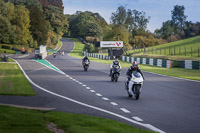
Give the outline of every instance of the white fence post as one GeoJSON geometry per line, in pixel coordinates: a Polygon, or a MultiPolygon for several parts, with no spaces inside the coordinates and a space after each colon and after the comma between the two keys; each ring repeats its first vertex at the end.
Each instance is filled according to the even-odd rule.
{"type": "Polygon", "coordinates": [[[157,66],[162,67],[162,60],[161,59],[157,59],[157,66]]]}
{"type": "Polygon", "coordinates": [[[185,69],[192,69],[192,60],[185,60],[185,69]]]}
{"type": "Polygon", "coordinates": [[[154,59],[150,58],[149,63],[149,65],[153,65],[153,60],[154,59]]]}

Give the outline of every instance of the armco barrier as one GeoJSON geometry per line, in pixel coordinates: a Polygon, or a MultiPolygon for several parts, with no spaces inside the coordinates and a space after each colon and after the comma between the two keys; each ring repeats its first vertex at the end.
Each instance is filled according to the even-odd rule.
{"type": "MultiPolygon", "coordinates": [[[[158,59],[148,58],[134,57],[122,56],[121,59],[122,61],[131,62],[136,61],[140,64],[144,64],[149,65],[161,67],[170,68],[174,67],[174,66],[179,68],[192,69],[200,69],[200,61],[193,61],[189,60],[181,61],[177,61],[175,65],[174,62],[174,61],[163,59],[158,59]]],[[[105,55],[100,55],[92,53],[87,53],[87,56],[97,58],[108,60],[110,60],[110,57],[105,55]]]]}

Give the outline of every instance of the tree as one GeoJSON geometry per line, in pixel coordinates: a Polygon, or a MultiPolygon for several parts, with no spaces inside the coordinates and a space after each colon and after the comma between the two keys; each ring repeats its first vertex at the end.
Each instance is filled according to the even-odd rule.
{"type": "Polygon", "coordinates": [[[155,31],[155,35],[156,33],[157,37],[162,37],[160,38],[167,39],[170,35],[171,37],[172,32],[174,32],[174,27],[172,27],[172,21],[168,20],[169,21],[163,22],[161,29],[155,31]]]}
{"type": "MultiPolygon", "coordinates": [[[[87,35],[87,32],[90,32],[86,30],[88,30],[89,29],[85,28],[91,24],[91,23],[95,23],[95,21],[94,17],[89,14],[86,12],[77,12],[76,14],[71,16],[69,19],[69,28],[71,32],[71,35],[74,36],[84,37],[84,39],[87,35]]],[[[96,26],[98,25],[92,24],[94,27],[94,25],[96,26]]]]}
{"type": "Polygon", "coordinates": [[[126,8],[124,6],[120,6],[118,7],[116,12],[112,13],[111,18],[111,24],[119,26],[123,26],[122,25],[124,26],[126,21],[127,15],[126,8]]]}
{"type": "Polygon", "coordinates": [[[142,12],[135,10],[131,11],[133,12],[134,26],[132,30],[132,35],[135,36],[142,35],[146,32],[147,24],[148,22],[149,24],[150,17],[148,17],[146,18],[145,12],[142,11],[142,12]]]}
{"type": "Polygon", "coordinates": [[[66,19],[65,15],[63,14],[63,10],[57,7],[53,6],[49,5],[51,6],[48,6],[47,10],[46,8],[44,12],[46,20],[49,20],[50,24],[53,29],[54,32],[58,35],[60,35],[61,32],[62,34],[64,26],[66,23],[67,22],[66,19]]]}
{"type": "Polygon", "coordinates": [[[4,2],[10,2],[14,4],[15,5],[25,5],[26,7],[29,6],[38,6],[42,7],[39,1],[37,0],[4,0],[4,2]]]}
{"type": "Polygon", "coordinates": [[[185,36],[186,38],[193,37],[199,35],[200,35],[200,22],[194,23],[193,23],[190,21],[186,21],[185,24],[184,28],[185,36]]]}
{"type": "MultiPolygon", "coordinates": [[[[31,34],[32,37],[28,37],[27,42],[24,39],[23,43],[27,43],[32,47],[38,46],[37,45],[37,44],[41,45],[46,45],[47,38],[50,25],[49,27],[49,22],[45,20],[42,7],[39,1],[37,0],[3,0],[7,2],[9,2],[5,4],[8,5],[9,9],[7,12],[7,16],[9,19],[11,15],[11,20],[10,18],[11,23],[15,26],[15,30],[16,32],[20,32],[21,28],[22,25],[18,26],[15,25],[18,23],[19,23],[17,19],[21,19],[16,15],[16,11],[10,9],[12,9],[11,7],[16,8],[17,7],[24,6],[25,6],[27,11],[29,11],[29,12],[28,16],[25,15],[24,17],[29,17],[30,19],[29,23],[29,27],[27,26],[28,29],[31,34]],[[13,19],[13,16],[17,16],[15,17],[13,19]],[[15,4],[17,6],[15,7],[14,7],[15,4]],[[9,3],[12,2],[13,4],[9,3]]],[[[16,34],[18,37],[18,38],[24,34],[16,34]]],[[[19,39],[18,39],[14,42],[16,43],[19,43],[19,39]]]]}
{"type": "Polygon", "coordinates": [[[141,12],[136,10],[129,10],[131,9],[125,10],[127,9],[123,6],[122,6],[118,7],[118,8],[116,12],[112,13],[111,18],[111,24],[117,26],[123,27],[127,29],[131,32],[132,32],[132,36],[141,35],[142,35],[146,32],[147,24],[149,21],[150,17],[146,17],[145,12],[141,12]]]}
{"type": "Polygon", "coordinates": [[[15,8],[13,4],[11,3],[5,3],[1,0],[0,1],[0,43],[5,43],[10,44],[16,41],[15,37],[16,39],[14,32],[14,27],[11,23],[14,19],[15,21],[15,8]]]}
{"type": "Polygon", "coordinates": [[[172,11],[172,21],[175,26],[179,29],[183,30],[184,25],[187,17],[184,13],[185,7],[184,6],[176,5],[172,11]]]}
{"type": "Polygon", "coordinates": [[[30,12],[31,24],[30,22],[31,26],[30,29],[32,36],[35,41],[37,41],[37,44],[40,45],[46,45],[47,40],[48,36],[48,33],[50,29],[50,25],[48,21],[44,19],[43,11],[39,8],[36,6],[30,6],[29,8],[30,12]]]}
{"type": "Polygon", "coordinates": [[[132,10],[128,9],[127,13],[126,22],[125,20],[125,25],[126,29],[127,29],[131,32],[135,25],[136,25],[134,21],[133,14],[132,10]]]}
{"type": "Polygon", "coordinates": [[[12,40],[12,38],[14,34],[12,28],[11,24],[8,19],[0,15],[0,43],[4,43],[8,44],[12,43],[13,38],[12,40]]]}
{"type": "Polygon", "coordinates": [[[100,37],[102,33],[101,29],[99,25],[93,22],[89,23],[88,23],[86,27],[86,36],[99,37],[100,37]]]}
{"type": "Polygon", "coordinates": [[[24,8],[26,7],[22,5],[20,5],[16,6],[15,14],[16,12],[15,21],[14,20],[13,25],[15,25],[16,42],[17,44],[21,44],[22,45],[27,46],[28,42],[29,39],[32,38],[32,37],[29,30],[30,26],[30,20],[29,13],[28,9],[24,8]]]}
{"type": "Polygon", "coordinates": [[[128,44],[129,44],[129,39],[131,35],[129,31],[123,27],[113,26],[111,30],[108,31],[104,37],[104,40],[117,41],[115,40],[123,41],[125,45],[128,44]]]}

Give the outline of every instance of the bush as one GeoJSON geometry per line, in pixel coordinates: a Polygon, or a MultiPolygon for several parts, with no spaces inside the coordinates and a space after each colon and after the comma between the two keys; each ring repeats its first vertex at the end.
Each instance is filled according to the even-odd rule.
{"type": "Polygon", "coordinates": [[[2,49],[10,49],[11,51],[12,47],[11,45],[3,44],[1,46],[2,49]]]}

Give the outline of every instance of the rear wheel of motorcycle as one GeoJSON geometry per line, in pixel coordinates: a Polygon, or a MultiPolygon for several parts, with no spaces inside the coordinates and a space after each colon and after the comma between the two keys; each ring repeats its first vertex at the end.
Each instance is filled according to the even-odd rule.
{"type": "Polygon", "coordinates": [[[87,71],[87,69],[88,68],[84,67],[84,71],[87,71]]]}
{"type": "Polygon", "coordinates": [[[140,91],[138,90],[140,90],[140,86],[138,85],[136,85],[135,88],[135,99],[138,100],[140,95],[140,91]]]}

